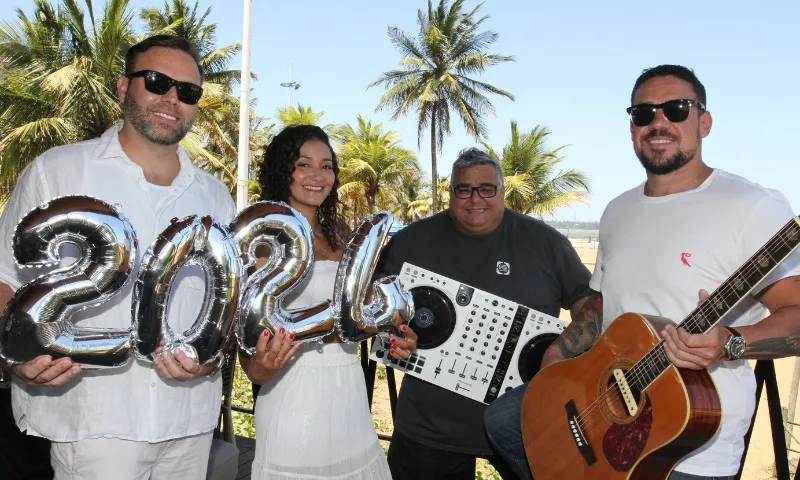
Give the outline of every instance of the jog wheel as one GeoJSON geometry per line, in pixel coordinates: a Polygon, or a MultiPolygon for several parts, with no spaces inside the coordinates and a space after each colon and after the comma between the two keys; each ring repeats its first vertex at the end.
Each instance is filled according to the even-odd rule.
{"type": "Polygon", "coordinates": [[[414,301],[415,313],[409,325],[418,336],[417,345],[418,349],[428,349],[437,347],[445,343],[455,329],[456,319],[456,313],[454,305],[444,293],[437,289],[430,287],[417,287],[410,290],[414,301]]]}
{"type": "Polygon", "coordinates": [[[552,333],[545,333],[529,339],[520,351],[518,359],[518,367],[520,378],[523,382],[528,382],[539,372],[544,353],[547,349],[558,336],[558,334],[552,333]]]}

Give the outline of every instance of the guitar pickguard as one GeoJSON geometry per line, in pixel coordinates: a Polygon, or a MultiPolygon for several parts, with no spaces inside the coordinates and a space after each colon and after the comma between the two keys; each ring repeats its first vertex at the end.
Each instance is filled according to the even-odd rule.
{"type": "Polygon", "coordinates": [[[604,435],[602,445],[604,454],[608,462],[616,471],[627,472],[634,466],[641,456],[650,434],[653,421],[653,409],[648,395],[646,395],[642,411],[633,422],[621,424],[614,422],[604,435]]]}

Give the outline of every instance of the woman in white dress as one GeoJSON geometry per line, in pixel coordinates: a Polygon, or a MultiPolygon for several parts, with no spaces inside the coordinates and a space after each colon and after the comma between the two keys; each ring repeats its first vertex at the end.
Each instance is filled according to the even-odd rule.
{"type": "MultiPolygon", "coordinates": [[[[256,480],[286,480],[307,479],[387,480],[391,477],[384,453],[378,441],[369,410],[364,375],[356,354],[357,345],[341,343],[335,334],[326,337],[324,343],[292,344],[292,337],[278,331],[273,338],[262,337],[252,358],[240,352],[240,362],[252,383],[261,385],[255,404],[256,444],[251,479],[256,480]]],[[[288,127],[275,137],[264,155],[259,178],[263,200],[284,201],[304,215],[311,225],[314,233],[315,264],[310,274],[288,297],[284,307],[308,306],[331,298],[338,265],[344,247],[345,225],[338,212],[338,165],[327,135],[319,127],[305,125],[288,127]]],[[[404,337],[393,337],[393,355],[406,359],[416,347],[416,334],[404,327],[404,337]]]]}

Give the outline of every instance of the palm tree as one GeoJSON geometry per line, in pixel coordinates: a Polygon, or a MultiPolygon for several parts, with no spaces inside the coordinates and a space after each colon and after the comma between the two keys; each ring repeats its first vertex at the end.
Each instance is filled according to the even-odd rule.
{"type": "Polygon", "coordinates": [[[421,171],[417,174],[402,178],[392,191],[392,198],[390,198],[387,205],[378,204],[381,210],[386,209],[390,211],[402,224],[407,225],[418,219],[424,218],[430,210],[430,189],[423,180],[423,175],[421,171]],[[428,199],[428,201],[422,203],[419,201],[428,199]]]}
{"type": "Polygon", "coordinates": [[[437,198],[440,200],[434,210],[432,196],[430,192],[433,191],[432,183],[426,183],[426,187],[425,191],[421,192],[416,199],[408,203],[407,209],[410,215],[416,219],[424,217],[429,213],[436,213],[444,211],[448,206],[450,198],[450,180],[449,175],[439,177],[436,187],[437,198]]]}
{"type": "Polygon", "coordinates": [[[368,213],[374,212],[380,194],[389,195],[404,178],[410,178],[420,172],[415,157],[411,151],[402,147],[395,131],[383,132],[381,123],[374,125],[359,115],[357,119],[357,128],[348,124],[342,129],[340,137],[343,143],[338,154],[342,167],[340,192],[345,196],[354,195],[365,200],[368,213]]]}
{"type": "MultiPolygon", "coordinates": [[[[447,0],[440,0],[435,10],[432,1],[428,0],[428,10],[418,10],[419,31],[414,39],[398,28],[388,27],[389,39],[402,51],[401,69],[386,72],[368,87],[382,85],[388,89],[381,99],[376,110],[387,108],[391,110],[393,120],[412,111],[416,112],[418,127],[418,146],[420,145],[424,130],[430,128],[432,178],[438,178],[436,154],[441,151],[445,135],[450,135],[450,111],[455,111],[467,130],[476,140],[486,136],[485,115],[494,115],[494,107],[487,97],[487,93],[500,95],[513,100],[513,94],[492,85],[476,80],[471,76],[484,72],[487,67],[513,60],[511,56],[486,53],[485,49],[496,41],[498,35],[493,30],[478,31],[488,16],[476,17],[483,4],[478,5],[468,13],[463,10],[464,0],[456,0],[449,6],[447,0]]],[[[438,192],[432,188],[432,209],[438,212],[438,192]]]]}
{"type": "Polygon", "coordinates": [[[278,109],[277,115],[282,128],[289,126],[302,125],[317,125],[324,114],[324,112],[314,112],[311,107],[304,107],[298,103],[298,107],[290,106],[278,109]]]}
{"type": "Polygon", "coordinates": [[[546,140],[551,132],[546,126],[537,125],[528,133],[519,133],[517,122],[511,121],[511,141],[503,147],[501,156],[484,141],[481,142],[488,153],[499,159],[503,170],[505,189],[505,201],[507,206],[522,213],[534,215],[538,217],[554,213],[557,209],[577,203],[587,203],[585,199],[589,191],[589,180],[585,173],[579,170],[572,169],[556,173],[555,170],[564,159],[559,153],[567,146],[561,146],[551,150],[546,146],[546,140]]]}
{"type": "Polygon", "coordinates": [[[16,9],[17,20],[0,24],[0,57],[4,65],[3,77],[0,81],[0,201],[6,201],[20,171],[39,155],[51,147],[97,137],[121,117],[121,109],[115,98],[116,80],[124,71],[124,51],[136,41],[130,28],[132,17],[128,10],[128,0],[107,0],[101,17],[95,18],[91,0],[84,0],[89,15],[88,30],[84,10],[76,0],[66,0],[56,8],[47,0],[35,0],[33,14],[30,18],[20,9],[16,9]]]}

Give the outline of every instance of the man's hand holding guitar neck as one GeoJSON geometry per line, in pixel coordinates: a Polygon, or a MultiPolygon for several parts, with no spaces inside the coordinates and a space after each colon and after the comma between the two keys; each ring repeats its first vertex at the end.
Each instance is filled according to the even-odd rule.
{"type": "MultiPolygon", "coordinates": [[[[773,359],[800,355],[800,277],[795,276],[779,280],[762,291],[757,298],[771,313],[755,325],[736,327],[735,331],[742,336],[745,347],[742,355],[737,358],[750,359],[773,359]]],[[[697,370],[706,368],[718,360],[730,360],[725,347],[733,334],[728,328],[716,326],[704,334],[690,334],[673,326],[668,326],[660,333],[664,339],[665,350],[670,361],[678,367],[697,370]]],[[[705,301],[709,295],[705,290],[700,290],[700,300],[705,301]]]]}
{"type": "MultiPolygon", "coordinates": [[[[758,300],[772,313],[754,326],[737,327],[736,332],[743,336],[746,347],[741,358],[750,359],[770,359],[800,355],[800,277],[790,277],[779,281],[767,288],[758,296],[758,300]]],[[[691,334],[670,324],[660,332],[664,340],[665,350],[670,361],[678,367],[697,370],[706,368],[716,361],[728,359],[725,347],[733,334],[728,328],[716,326],[704,334],[691,334]]],[[[578,301],[571,309],[572,322],[544,353],[542,364],[543,368],[555,362],[577,356],[592,346],[600,336],[602,329],[602,293],[594,292],[590,296],[578,301]]],[[[702,303],[710,296],[707,291],[701,290],[698,297],[702,303]]]]}

